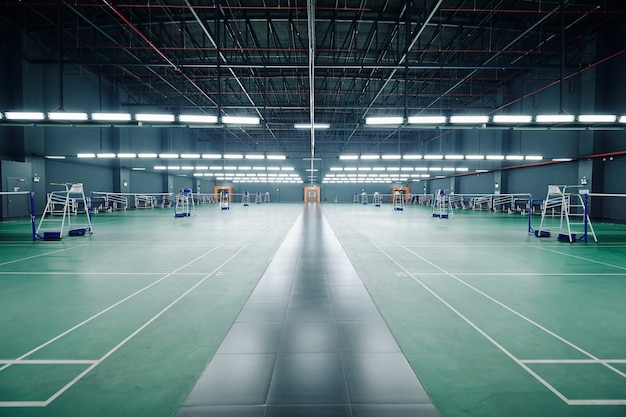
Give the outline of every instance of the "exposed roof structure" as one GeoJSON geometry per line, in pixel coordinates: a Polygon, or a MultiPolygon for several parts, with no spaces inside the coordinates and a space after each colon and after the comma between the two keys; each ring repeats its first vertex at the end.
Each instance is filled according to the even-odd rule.
{"type": "MultiPolygon", "coordinates": [[[[64,73],[82,71],[95,75],[120,92],[124,106],[165,112],[258,117],[262,124],[251,127],[225,126],[220,134],[233,137],[252,150],[259,146],[282,152],[340,153],[358,142],[361,149],[383,150],[392,137],[395,143],[415,137],[415,131],[397,125],[381,129],[365,126],[365,117],[389,115],[406,117],[418,115],[491,114],[512,108],[523,97],[527,97],[621,53],[610,41],[611,30],[622,24],[626,6],[623,1],[571,0],[340,0],[236,0],[60,1],[6,1],[0,4],[0,20],[26,35],[22,53],[27,62],[56,65],[64,73]],[[312,121],[331,125],[327,130],[295,130],[294,124],[310,125],[312,121]]],[[[60,99],[59,107],[71,112],[71,105],[60,99]]],[[[555,113],[568,109],[554,108],[555,113]]]]}

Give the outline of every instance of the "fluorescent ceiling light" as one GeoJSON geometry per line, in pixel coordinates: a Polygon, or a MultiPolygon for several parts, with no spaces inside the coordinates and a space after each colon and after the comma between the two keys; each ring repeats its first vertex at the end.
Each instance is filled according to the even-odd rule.
{"type": "Polygon", "coordinates": [[[616,116],[614,115],[580,115],[578,116],[578,120],[579,122],[588,123],[612,123],[616,121],[616,116]]]}
{"type": "Polygon", "coordinates": [[[154,169],[157,170],[165,170],[168,168],[165,166],[154,166],[154,169]]]}
{"type": "Polygon", "coordinates": [[[619,123],[626,123],[626,116],[620,116],[619,119],[619,123]]]}
{"type": "Polygon", "coordinates": [[[424,159],[427,160],[439,160],[443,159],[443,155],[435,154],[431,154],[433,155],[424,155],[424,159]]]}
{"type": "Polygon", "coordinates": [[[144,167],[132,167],[134,168],[130,168],[134,171],[144,171],[147,169],[144,167]]]}
{"type": "Polygon", "coordinates": [[[380,159],[380,155],[371,154],[367,154],[365,155],[361,155],[360,158],[362,160],[376,160],[380,159]]]}
{"type": "Polygon", "coordinates": [[[117,156],[119,158],[136,158],[137,155],[134,153],[118,153],[117,156]]]}
{"type": "Polygon", "coordinates": [[[253,169],[249,166],[239,166],[238,169],[242,171],[247,171],[253,169]]]}
{"type": "Polygon", "coordinates": [[[385,167],[373,167],[373,171],[384,171],[385,169],[385,167]]]}
{"type": "Polygon", "coordinates": [[[429,169],[426,167],[416,167],[415,170],[418,171],[426,171],[429,169]]]}
{"type": "Polygon", "coordinates": [[[330,167],[330,171],[341,171],[344,169],[341,167],[330,167]]]}
{"type": "Polygon", "coordinates": [[[199,170],[208,170],[208,166],[196,166],[196,168],[194,169],[199,170]]]}
{"type": "Polygon", "coordinates": [[[408,118],[408,123],[411,124],[445,124],[446,122],[446,117],[444,116],[413,116],[408,118]]]}
{"type": "Polygon", "coordinates": [[[159,153],[159,158],[168,159],[175,159],[179,158],[179,155],[174,153],[161,153],[160,155],[159,153]]]}
{"type": "Polygon", "coordinates": [[[265,157],[269,160],[285,160],[286,158],[286,156],[284,155],[268,155],[265,157]]]}
{"type": "Polygon", "coordinates": [[[401,169],[398,167],[387,167],[387,171],[398,171],[401,169]]]}
{"type": "Polygon", "coordinates": [[[221,159],[222,157],[222,155],[220,154],[202,154],[202,158],[205,159],[221,159]]]}
{"type": "Polygon", "coordinates": [[[261,154],[247,154],[249,155],[245,155],[246,160],[247,159],[254,160],[261,160],[265,159],[265,156],[261,154]]]}
{"type": "Polygon", "coordinates": [[[528,155],[524,158],[527,160],[542,160],[543,158],[542,156],[536,155],[528,155]]]}
{"type": "Polygon", "coordinates": [[[368,117],[364,120],[366,125],[399,125],[404,122],[404,118],[400,116],[399,117],[393,116],[388,117],[368,117]]]}
{"type": "Polygon", "coordinates": [[[57,155],[46,155],[45,158],[50,159],[63,159],[67,158],[65,156],[57,155]]]}
{"type": "Polygon", "coordinates": [[[523,160],[524,158],[524,156],[522,155],[507,155],[505,159],[508,160],[523,160]]]}
{"type": "Polygon", "coordinates": [[[280,167],[267,167],[267,170],[270,171],[276,171],[280,170],[280,167]]]}
{"type": "Polygon", "coordinates": [[[455,116],[450,116],[450,123],[457,124],[480,124],[488,122],[488,116],[465,115],[467,116],[460,115],[455,116]]]}
{"type": "Polygon", "coordinates": [[[184,159],[198,159],[200,158],[200,154],[181,154],[180,157],[184,159]]]}
{"type": "Polygon", "coordinates": [[[237,167],[235,166],[224,166],[224,170],[230,170],[232,171],[237,169],[237,167]]]}
{"type": "Polygon", "coordinates": [[[567,162],[572,160],[572,158],[553,158],[552,161],[557,162],[567,162]]]}
{"type": "Polygon", "coordinates": [[[346,167],[345,166],[344,171],[357,171],[357,167],[346,167]]]}
{"type": "Polygon", "coordinates": [[[192,170],[195,168],[192,166],[182,166],[181,169],[184,170],[192,170]]]}
{"type": "Polygon", "coordinates": [[[371,171],[371,167],[358,167],[358,171],[371,171]]]}
{"type": "Polygon", "coordinates": [[[339,158],[341,160],[357,160],[359,158],[358,155],[340,155],[339,158]]]}
{"type": "Polygon", "coordinates": [[[156,158],[158,155],[155,153],[139,153],[138,156],[140,158],[156,158]]]}
{"type": "Polygon", "coordinates": [[[532,120],[532,116],[528,115],[494,115],[491,120],[495,123],[530,123],[532,120]]]}
{"type": "Polygon", "coordinates": [[[430,166],[429,171],[440,171],[443,169],[440,167],[431,167],[430,166]]]}
{"type": "Polygon", "coordinates": [[[135,120],[143,122],[174,122],[175,118],[174,114],[135,114],[135,120]]]}
{"type": "Polygon", "coordinates": [[[131,115],[127,113],[92,113],[91,118],[95,121],[131,121],[131,115]]]}
{"type": "Polygon", "coordinates": [[[167,169],[170,170],[180,170],[180,166],[168,166],[167,169]]]}
{"type": "Polygon", "coordinates": [[[229,124],[250,125],[256,125],[260,124],[260,119],[257,117],[230,116],[229,116],[223,116],[221,121],[225,124],[229,124]]]}
{"type": "Polygon", "coordinates": [[[453,167],[445,167],[444,166],[443,171],[451,172],[455,171],[455,168],[453,167]]]}
{"type": "MultiPolygon", "coordinates": [[[[330,125],[329,124],[321,123],[314,123],[314,125],[313,125],[315,129],[329,129],[330,125]]],[[[308,129],[312,128],[310,123],[308,124],[295,124],[294,127],[296,129],[308,129]]]]}
{"type": "Polygon", "coordinates": [[[573,122],[575,117],[573,116],[575,115],[561,115],[555,114],[557,115],[537,115],[535,119],[537,123],[564,123],[573,122]]]}
{"type": "Polygon", "coordinates": [[[465,172],[469,171],[469,169],[464,167],[463,167],[456,168],[456,171],[459,172],[465,172]]]}
{"type": "Polygon", "coordinates": [[[416,154],[405,154],[403,157],[403,159],[408,160],[418,160],[422,159],[422,155],[416,154]]]}
{"type": "Polygon", "coordinates": [[[243,154],[225,154],[223,155],[224,159],[243,159],[243,154]]]}
{"type": "Polygon", "coordinates": [[[93,153],[78,153],[77,156],[77,158],[94,158],[97,156],[93,153]]]}
{"type": "Polygon", "coordinates": [[[470,160],[481,160],[485,159],[485,156],[483,155],[467,155],[466,154],[465,159],[470,160]]]}
{"type": "Polygon", "coordinates": [[[5,112],[5,116],[7,120],[42,120],[46,117],[43,112],[5,112]]]}
{"type": "Polygon", "coordinates": [[[445,155],[444,159],[445,158],[447,160],[460,160],[464,159],[464,155],[457,155],[451,154],[453,155],[445,155]]]}
{"type": "Polygon", "coordinates": [[[401,159],[401,155],[395,154],[383,154],[382,157],[383,160],[399,160],[401,159]]]}
{"type": "Polygon", "coordinates": [[[99,158],[115,158],[116,154],[114,153],[98,153],[97,156],[99,158]]]}
{"type": "Polygon", "coordinates": [[[217,116],[207,115],[180,115],[179,117],[179,121],[183,123],[216,123],[219,121],[218,120],[217,116]]]}
{"type": "Polygon", "coordinates": [[[87,113],[75,113],[55,112],[51,112],[47,114],[49,120],[55,120],[78,121],[84,121],[88,119],[87,113]]]}
{"type": "Polygon", "coordinates": [[[401,171],[412,171],[415,169],[412,167],[403,167],[402,166],[401,171]]]}
{"type": "Polygon", "coordinates": [[[488,160],[503,160],[505,158],[504,155],[487,155],[486,158],[488,160]]]}
{"type": "Polygon", "coordinates": [[[210,166],[209,169],[212,170],[221,170],[224,168],[220,166],[210,166]]]}

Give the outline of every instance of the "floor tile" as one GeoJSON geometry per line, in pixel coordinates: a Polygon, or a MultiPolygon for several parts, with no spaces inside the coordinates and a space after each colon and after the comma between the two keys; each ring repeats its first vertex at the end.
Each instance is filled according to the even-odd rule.
{"type": "Polygon", "coordinates": [[[282,331],[282,323],[268,322],[235,322],[232,326],[225,337],[218,349],[216,354],[255,353],[277,353],[282,331]]]}
{"type": "Polygon", "coordinates": [[[332,305],[336,321],[381,321],[382,319],[380,313],[374,303],[370,300],[366,301],[353,301],[333,302],[332,305]]]}
{"type": "Polygon", "coordinates": [[[349,353],[343,355],[346,376],[351,404],[429,404],[430,401],[414,373],[402,353],[349,353]]]}
{"type": "Polygon", "coordinates": [[[244,306],[236,320],[238,322],[281,322],[284,320],[287,309],[287,302],[281,301],[249,301],[244,306]]]}
{"type": "Polygon", "coordinates": [[[338,353],[294,353],[282,354],[277,355],[275,370],[269,392],[268,405],[283,404],[347,404],[348,400],[341,359],[338,353]]]}
{"type": "Polygon", "coordinates": [[[314,352],[323,353],[339,351],[339,347],[335,324],[331,322],[286,322],[284,326],[279,346],[279,352],[283,353],[288,352],[295,353],[314,352]]]}
{"type": "Polygon", "coordinates": [[[330,285],[328,286],[330,294],[331,300],[336,301],[370,301],[371,299],[370,295],[362,284],[359,283],[359,285],[330,285]]]}
{"type": "Polygon", "coordinates": [[[329,301],[305,300],[291,300],[285,318],[286,321],[308,322],[332,322],[334,319],[331,305],[329,301]]]}
{"type": "Polygon", "coordinates": [[[277,285],[271,284],[267,281],[263,282],[262,280],[253,291],[249,298],[249,301],[288,301],[291,292],[292,286],[290,285],[277,285]]]}
{"type": "Polygon", "coordinates": [[[267,406],[265,417],[352,417],[350,406],[346,405],[305,405],[299,406],[282,405],[278,406],[267,406]]]}
{"type": "Polygon", "coordinates": [[[203,373],[185,402],[184,406],[211,405],[262,405],[266,402],[270,379],[277,355],[271,354],[221,354],[214,356],[203,373]]]}
{"type": "Polygon", "coordinates": [[[337,322],[337,329],[340,345],[341,352],[400,352],[400,348],[394,338],[384,321],[380,320],[375,322],[337,322]]]}

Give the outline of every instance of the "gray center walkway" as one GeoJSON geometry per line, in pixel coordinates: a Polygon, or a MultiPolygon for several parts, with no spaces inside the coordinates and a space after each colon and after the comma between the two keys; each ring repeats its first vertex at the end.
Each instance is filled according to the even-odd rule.
{"type": "Polygon", "coordinates": [[[207,366],[179,413],[178,417],[221,416],[273,417],[278,416],[314,416],[318,417],[381,416],[391,417],[418,416],[434,417],[439,415],[412,370],[317,204],[306,204],[302,215],[291,230],[214,356],[207,366]]]}

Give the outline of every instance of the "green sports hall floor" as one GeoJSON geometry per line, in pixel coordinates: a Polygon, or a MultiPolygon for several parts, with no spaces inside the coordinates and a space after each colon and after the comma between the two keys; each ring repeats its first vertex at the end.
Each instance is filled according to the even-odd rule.
{"type": "MultiPolygon", "coordinates": [[[[321,210],[433,404],[442,417],[471,416],[489,417],[516,416],[626,416],[626,226],[594,223],[599,243],[561,243],[555,237],[540,239],[528,234],[525,216],[456,210],[452,219],[432,218],[430,208],[411,206],[395,212],[390,205],[321,204],[321,210]]],[[[168,208],[94,215],[94,235],[32,243],[27,220],[0,222],[0,416],[176,416],[197,381],[307,205],[272,203],[220,210],[216,205],[197,206],[195,216],[176,219],[168,208]]]]}

